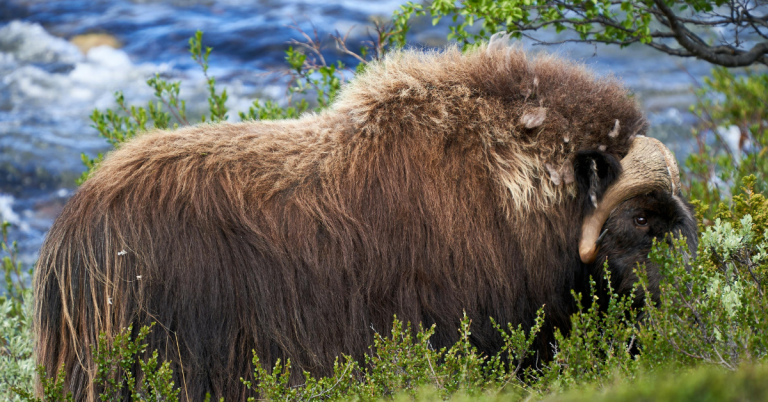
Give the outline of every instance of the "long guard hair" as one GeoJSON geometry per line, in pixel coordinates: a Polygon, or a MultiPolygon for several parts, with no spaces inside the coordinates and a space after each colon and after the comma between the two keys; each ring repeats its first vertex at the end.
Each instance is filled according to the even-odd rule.
{"type": "Polygon", "coordinates": [[[238,378],[252,378],[252,349],[268,368],[278,359],[291,358],[297,383],[302,369],[317,375],[330,375],[334,359],[343,353],[362,361],[376,332],[388,332],[395,314],[403,321],[438,326],[431,343],[438,348],[458,341],[457,327],[464,312],[473,320],[472,341],[482,352],[495,353],[502,343],[487,317],[530,328],[537,309],[546,304],[546,328],[536,343],[544,358],[549,353],[553,327],[567,330],[575,307],[569,290],[584,281],[585,269],[578,256],[578,238],[582,212],[573,178],[573,157],[579,151],[599,149],[621,159],[635,135],[643,133],[647,126],[636,101],[614,78],[597,78],[582,66],[550,55],[533,56],[497,37],[487,48],[463,53],[453,46],[439,52],[399,51],[370,66],[348,85],[330,110],[291,121],[208,124],[143,134],[112,152],[72,198],[48,234],[40,255],[35,276],[37,361],[53,374],[62,365],[76,401],[95,401],[100,386],[91,382],[95,373],[90,349],[101,331],[110,339],[122,328],[157,323],[148,339],[149,350],[159,350],[162,358],[172,361],[184,399],[201,400],[206,392],[233,402],[249,396],[238,378]]]}

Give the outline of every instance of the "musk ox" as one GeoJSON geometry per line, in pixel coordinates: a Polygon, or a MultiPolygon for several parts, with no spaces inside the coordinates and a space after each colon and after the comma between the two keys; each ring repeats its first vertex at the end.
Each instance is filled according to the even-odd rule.
{"type": "Polygon", "coordinates": [[[112,336],[122,328],[158,322],[147,343],[174,364],[183,399],[200,400],[206,392],[233,402],[248,396],[239,379],[252,377],[252,349],[269,368],[279,359],[291,358],[297,383],[302,369],[316,375],[330,374],[335,357],[345,353],[363,361],[375,332],[390,329],[394,314],[410,323],[436,324],[433,347],[454,344],[463,311],[473,320],[472,343],[486,354],[498,352],[502,341],[488,319],[531,327],[538,308],[546,304],[546,325],[536,344],[542,358],[550,355],[553,329],[569,330],[569,315],[577,310],[570,290],[587,291],[589,275],[599,276],[606,258],[618,289],[626,294],[635,280],[631,268],[647,261],[652,240],[671,232],[695,241],[696,225],[690,208],[681,198],[677,164],[662,143],[643,136],[647,124],[636,101],[615,79],[594,77],[585,67],[550,56],[531,56],[497,36],[485,48],[464,54],[454,47],[438,52],[401,51],[370,67],[347,86],[330,110],[291,121],[209,124],[144,134],[113,151],[70,200],[50,231],[41,252],[35,278],[37,359],[51,374],[64,365],[67,385],[78,401],[95,399],[94,364],[89,351],[101,330],[112,336]]]}

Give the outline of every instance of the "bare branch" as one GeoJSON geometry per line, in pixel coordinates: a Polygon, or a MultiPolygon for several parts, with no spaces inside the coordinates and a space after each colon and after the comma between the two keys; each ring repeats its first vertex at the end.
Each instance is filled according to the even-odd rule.
{"type": "Polygon", "coordinates": [[[756,62],[762,63],[768,65],[768,58],[765,57],[768,52],[768,42],[762,42],[755,45],[747,52],[730,46],[729,53],[724,52],[722,48],[718,53],[713,52],[712,48],[702,44],[701,39],[690,31],[677,17],[672,9],[666,4],[664,0],[653,0],[659,10],[663,13],[679,44],[691,54],[696,57],[709,62],[727,67],[741,67],[750,65],[756,62]]]}
{"type": "Polygon", "coordinates": [[[346,42],[350,33],[355,26],[353,25],[347,32],[343,37],[342,37],[337,30],[335,34],[336,35],[332,35],[333,39],[335,40],[337,49],[338,49],[344,53],[352,56],[362,63],[365,64],[369,64],[366,60],[354,52],[349,50],[346,45],[346,42]]]}
{"type": "Polygon", "coordinates": [[[301,42],[294,39],[290,39],[289,43],[303,47],[309,50],[315,54],[319,59],[322,66],[327,66],[326,62],[322,54],[322,46],[317,29],[310,21],[310,24],[312,24],[314,40],[306,33],[299,27],[295,20],[293,20],[293,24],[286,27],[296,30],[306,39],[306,42],[301,42]]]}

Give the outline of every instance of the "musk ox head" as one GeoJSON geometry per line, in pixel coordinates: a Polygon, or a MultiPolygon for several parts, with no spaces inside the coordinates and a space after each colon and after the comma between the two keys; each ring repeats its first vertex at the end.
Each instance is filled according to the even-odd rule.
{"type": "Polygon", "coordinates": [[[678,167],[674,157],[665,146],[655,139],[639,136],[634,139],[627,155],[619,162],[613,156],[594,151],[581,151],[576,157],[574,166],[582,202],[583,219],[579,244],[579,255],[582,262],[598,267],[607,261],[612,272],[613,286],[620,294],[629,294],[636,280],[634,268],[644,264],[648,269],[649,286],[653,299],[658,302],[658,272],[648,257],[654,240],[672,243],[674,237],[682,236],[687,239],[689,252],[695,253],[697,246],[696,223],[691,206],[682,199],[678,167]]]}
{"type": "Polygon", "coordinates": [[[98,385],[91,384],[97,370],[89,351],[103,331],[109,340],[122,328],[158,323],[145,342],[173,365],[184,399],[202,400],[209,391],[214,399],[245,400],[250,395],[238,378],[253,379],[252,350],[267,368],[290,357],[294,384],[303,381],[303,369],[315,375],[332,374],[335,358],[343,353],[363,362],[376,332],[385,333],[395,316],[416,326],[437,324],[431,343],[438,348],[458,342],[457,329],[464,313],[473,321],[471,341],[484,354],[498,353],[504,342],[488,318],[530,328],[540,307],[546,305],[546,321],[537,345],[542,360],[551,355],[554,328],[567,332],[576,306],[570,290],[588,291],[588,277],[600,278],[606,258],[618,289],[629,292],[637,263],[646,263],[652,240],[682,233],[695,243],[695,226],[690,209],[681,199],[677,166],[664,145],[642,136],[647,124],[637,103],[616,79],[596,77],[582,66],[549,55],[531,56],[498,35],[486,48],[463,53],[455,47],[439,52],[402,51],[370,66],[348,85],[330,110],[289,121],[204,125],[142,134],[110,154],[70,200],[46,237],[34,275],[37,361],[53,374],[63,365],[67,384],[77,400],[96,400],[98,385]]]}

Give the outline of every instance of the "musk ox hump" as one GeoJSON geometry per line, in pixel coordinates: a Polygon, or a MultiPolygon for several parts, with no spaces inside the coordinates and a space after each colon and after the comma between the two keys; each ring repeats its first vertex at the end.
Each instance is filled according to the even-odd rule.
{"type": "Polygon", "coordinates": [[[452,147],[479,150],[491,179],[496,183],[499,198],[509,203],[505,210],[514,211],[530,208],[545,209],[562,202],[575,194],[574,182],[564,175],[563,165],[571,163],[576,152],[606,146],[606,150],[619,159],[627,153],[631,142],[630,134],[644,131],[646,123],[638,103],[618,81],[610,77],[598,77],[580,64],[542,53],[531,56],[520,46],[511,42],[507,33],[493,36],[487,47],[463,52],[454,45],[441,51],[423,52],[408,50],[390,53],[380,62],[372,63],[343,89],[336,103],[329,112],[342,116],[359,135],[350,137],[351,141],[376,141],[395,142],[403,139],[424,145],[431,155],[440,155],[452,147]],[[550,163],[560,177],[553,181],[545,162],[550,163]]]}

